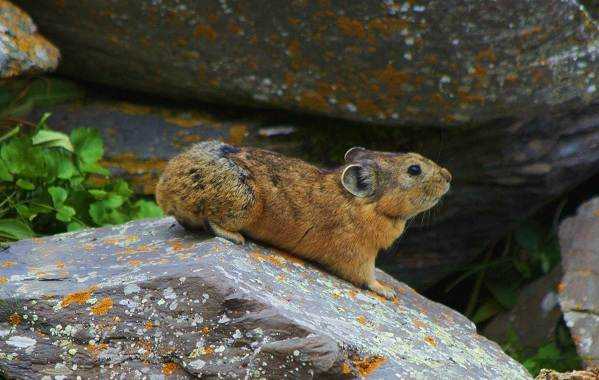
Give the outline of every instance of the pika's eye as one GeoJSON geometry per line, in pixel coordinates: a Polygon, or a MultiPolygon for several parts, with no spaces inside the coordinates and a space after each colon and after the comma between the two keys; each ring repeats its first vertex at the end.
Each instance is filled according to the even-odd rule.
{"type": "Polygon", "coordinates": [[[421,174],[421,167],[418,165],[412,165],[408,167],[408,174],[413,175],[411,176],[416,176],[420,174],[421,174]]]}

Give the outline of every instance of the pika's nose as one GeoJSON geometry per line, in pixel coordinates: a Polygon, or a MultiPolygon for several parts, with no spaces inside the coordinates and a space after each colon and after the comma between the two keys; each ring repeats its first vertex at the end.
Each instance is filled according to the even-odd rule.
{"type": "Polygon", "coordinates": [[[440,173],[442,176],[448,183],[451,182],[452,178],[452,176],[450,172],[446,169],[445,168],[441,168],[440,173]]]}

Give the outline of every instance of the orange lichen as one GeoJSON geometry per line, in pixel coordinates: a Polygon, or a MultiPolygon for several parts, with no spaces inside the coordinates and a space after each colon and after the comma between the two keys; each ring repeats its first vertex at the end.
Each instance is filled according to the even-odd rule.
{"type": "Polygon", "coordinates": [[[152,321],[148,320],[144,325],[145,328],[149,330],[153,329],[154,327],[154,325],[152,321]]]}
{"type": "Polygon", "coordinates": [[[358,20],[354,20],[349,18],[345,16],[342,16],[337,19],[337,25],[343,34],[350,37],[354,37],[361,38],[365,37],[366,33],[362,24],[358,20]]]}
{"type": "Polygon", "coordinates": [[[120,168],[131,174],[142,174],[153,170],[162,171],[162,170],[166,164],[166,160],[139,160],[134,153],[125,153],[125,154],[114,156],[109,159],[102,160],[102,165],[120,168]]]}
{"type": "Polygon", "coordinates": [[[351,372],[351,367],[345,362],[341,364],[341,373],[345,375],[350,374],[351,372]]]}
{"type": "Polygon", "coordinates": [[[395,69],[392,65],[388,65],[385,69],[377,71],[375,74],[375,78],[377,79],[379,83],[384,83],[388,91],[396,95],[402,92],[401,86],[406,83],[410,80],[410,73],[406,70],[399,70],[395,69]]]}
{"type": "Polygon", "coordinates": [[[94,305],[91,308],[91,312],[95,315],[103,315],[107,313],[113,306],[113,302],[111,298],[109,297],[105,297],[99,301],[94,305]]]}
{"type": "Polygon", "coordinates": [[[350,299],[352,299],[352,300],[356,298],[357,294],[358,294],[357,291],[353,290],[349,290],[348,294],[350,299]]]}
{"type": "Polygon", "coordinates": [[[208,326],[204,326],[200,331],[204,334],[208,334],[210,332],[210,328],[208,326]]]}
{"type": "Polygon", "coordinates": [[[356,105],[359,111],[363,114],[367,116],[374,116],[378,115],[381,111],[381,110],[374,101],[373,101],[369,99],[359,99],[356,101],[356,105]]]}
{"type": "Polygon", "coordinates": [[[487,60],[493,62],[497,61],[496,60],[496,56],[494,52],[491,48],[487,48],[489,49],[482,50],[477,53],[476,58],[476,59],[480,61],[483,60],[487,60]]]}
{"type": "Polygon", "coordinates": [[[280,257],[281,256],[265,254],[257,250],[252,251],[249,256],[256,260],[262,262],[269,262],[274,265],[280,267],[284,266],[286,263],[284,258],[280,257]]]}
{"type": "Polygon", "coordinates": [[[96,357],[100,354],[100,352],[107,349],[109,344],[105,343],[101,343],[97,344],[91,343],[87,345],[87,349],[91,356],[96,357]]]}
{"type": "Polygon", "coordinates": [[[17,313],[13,313],[8,317],[8,321],[11,325],[15,326],[19,325],[22,321],[22,317],[18,314],[17,313]]]}
{"type": "Polygon", "coordinates": [[[56,265],[56,267],[60,269],[64,269],[65,265],[66,264],[62,261],[57,261],[55,265],[56,265]]]}
{"type": "Polygon", "coordinates": [[[235,21],[231,20],[230,20],[227,26],[227,29],[229,33],[234,35],[238,35],[242,36],[243,34],[243,30],[235,21]]]}
{"type": "Polygon", "coordinates": [[[303,107],[310,110],[323,110],[328,108],[329,106],[326,100],[322,95],[317,92],[313,90],[306,90],[302,92],[300,97],[299,104],[303,107]]]}
{"type": "Polygon", "coordinates": [[[368,27],[370,30],[380,32],[384,36],[389,36],[394,33],[398,32],[409,27],[409,22],[403,19],[386,17],[384,18],[377,18],[373,19],[368,22],[368,27]]]}
{"type": "Polygon", "coordinates": [[[150,244],[143,244],[133,247],[126,247],[123,252],[123,253],[128,254],[145,253],[152,252],[154,251],[154,246],[150,244]]]}
{"type": "Polygon", "coordinates": [[[125,236],[111,236],[103,239],[102,242],[107,245],[112,245],[127,244],[136,242],[139,240],[139,236],[135,235],[127,235],[125,236]]]}
{"type": "Polygon", "coordinates": [[[419,320],[413,320],[413,323],[415,327],[420,328],[424,328],[426,325],[422,322],[419,320]]]}
{"type": "Polygon", "coordinates": [[[173,239],[167,241],[167,243],[173,251],[177,252],[183,250],[190,248],[195,244],[192,242],[184,242],[179,240],[173,239]]]}
{"type": "Polygon", "coordinates": [[[177,368],[178,366],[177,364],[172,362],[167,362],[169,363],[165,363],[162,367],[162,373],[167,376],[169,376],[173,374],[177,368]]]}
{"type": "Polygon", "coordinates": [[[367,319],[363,316],[360,316],[356,317],[356,319],[360,324],[365,325],[367,323],[367,319]]]}
{"type": "Polygon", "coordinates": [[[198,25],[195,30],[194,35],[196,38],[200,38],[200,37],[208,39],[212,41],[216,40],[217,36],[218,36],[217,33],[211,26],[207,25],[198,25]]]}
{"type": "Polygon", "coordinates": [[[506,75],[505,80],[510,82],[514,82],[518,80],[518,76],[515,74],[511,73],[511,74],[506,75]]]}
{"type": "Polygon", "coordinates": [[[289,17],[288,20],[289,24],[296,26],[301,24],[302,22],[302,20],[297,18],[293,18],[289,17]]]}
{"type": "Polygon", "coordinates": [[[139,267],[137,266],[141,265],[142,261],[140,260],[132,259],[128,261],[131,266],[134,267],[139,267]]]}
{"type": "Polygon", "coordinates": [[[2,263],[2,267],[6,268],[10,268],[15,265],[15,262],[13,261],[7,260],[2,263]]]}
{"type": "Polygon", "coordinates": [[[97,290],[97,286],[92,286],[82,291],[74,292],[66,295],[61,301],[61,307],[65,308],[69,306],[74,303],[82,305],[90,299],[93,293],[97,290]]]}
{"type": "Polygon", "coordinates": [[[370,357],[360,358],[355,358],[353,361],[354,366],[356,367],[361,376],[365,377],[371,374],[378,369],[381,365],[387,361],[387,359],[381,356],[374,356],[370,357]]]}
{"type": "Polygon", "coordinates": [[[425,343],[433,347],[435,347],[437,346],[437,342],[436,341],[433,337],[429,336],[426,336],[424,339],[425,343]]]}

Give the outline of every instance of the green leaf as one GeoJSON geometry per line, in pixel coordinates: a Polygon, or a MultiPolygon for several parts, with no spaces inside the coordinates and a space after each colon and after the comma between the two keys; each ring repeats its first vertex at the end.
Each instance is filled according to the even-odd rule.
{"type": "Polygon", "coordinates": [[[72,222],[67,225],[67,230],[68,232],[77,231],[85,228],[86,226],[78,222],[72,222]]]}
{"type": "Polygon", "coordinates": [[[517,243],[523,248],[529,251],[533,252],[539,249],[542,233],[537,226],[531,223],[525,223],[516,230],[514,236],[517,243]]]}
{"type": "Polygon", "coordinates": [[[61,187],[55,186],[53,186],[48,188],[48,192],[51,196],[54,207],[59,208],[63,205],[66,200],[68,195],[68,191],[61,187]]]}
{"type": "Polygon", "coordinates": [[[138,210],[135,214],[135,219],[152,218],[157,218],[163,216],[163,211],[157,206],[155,202],[141,199],[134,203],[134,207],[138,210]]]}
{"type": "Polygon", "coordinates": [[[82,172],[87,173],[94,174],[98,174],[104,176],[109,176],[110,174],[109,170],[108,170],[100,165],[100,164],[96,162],[92,163],[88,163],[80,162],[79,167],[82,172]]]}
{"type": "Polygon", "coordinates": [[[472,318],[473,322],[477,324],[487,320],[499,313],[503,309],[499,305],[495,300],[490,299],[480,306],[477,310],[472,318]]]}
{"type": "Polygon", "coordinates": [[[92,164],[100,160],[103,154],[103,143],[98,130],[89,128],[79,128],[72,131],[71,136],[71,140],[75,148],[75,152],[83,163],[88,164],[92,164]]]}
{"type": "MultiPolygon", "coordinates": [[[[36,126],[37,130],[42,129],[47,127],[47,120],[50,118],[51,114],[52,113],[47,112],[43,114],[36,126]]],[[[69,142],[70,144],[70,141],[69,142]]]]}
{"type": "Polygon", "coordinates": [[[35,189],[35,185],[31,182],[23,179],[18,179],[16,183],[17,186],[25,190],[33,190],[35,189]]]}
{"type": "Polygon", "coordinates": [[[104,190],[96,189],[89,189],[88,192],[97,200],[102,200],[107,198],[108,194],[108,192],[104,190]]]}
{"type": "Polygon", "coordinates": [[[1,142],[8,139],[13,136],[18,134],[20,130],[20,127],[18,126],[14,128],[13,129],[2,136],[0,138],[0,142],[1,142]]]}
{"type": "Polygon", "coordinates": [[[26,170],[28,164],[27,155],[30,149],[30,144],[28,140],[24,138],[13,138],[0,147],[0,156],[6,165],[10,170],[11,173],[15,174],[19,174],[26,170]]]}
{"type": "Polygon", "coordinates": [[[69,179],[73,177],[77,172],[77,170],[75,166],[69,157],[63,157],[63,159],[59,160],[57,170],[57,177],[61,179],[69,179]]]}
{"type": "Polygon", "coordinates": [[[14,179],[8,168],[8,167],[2,159],[0,159],[0,181],[12,182],[14,179]]]}
{"type": "Polygon", "coordinates": [[[56,218],[57,219],[64,222],[70,222],[73,216],[76,214],[75,209],[69,206],[64,205],[57,209],[56,218]]]}
{"type": "Polygon", "coordinates": [[[69,138],[66,134],[59,132],[48,130],[42,129],[35,134],[32,138],[33,145],[42,145],[46,147],[60,147],[72,152],[75,150],[69,138]]]}
{"type": "Polygon", "coordinates": [[[89,214],[95,224],[99,226],[103,225],[105,223],[106,215],[106,208],[103,203],[103,201],[93,202],[89,207],[89,214]]]}
{"type": "Polygon", "coordinates": [[[112,193],[110,193],[108,197],[104,200],[103,201],[104,206],[111,209],[115,209],[123,205],[123,204],[125,200],[122,196],[112,193]]]}
{"type": "Polygon", "coordinates": [[[82,185],[85,180],[85,178],[81,176],[77,175],[79,176],[75,176],[69,179],[69,183],[72,188],[78,188],[82,185]]]}
{"type": "Polygon", "coordinates": [[[28,225],[17,219],[0,219],[0,236],[9,239],[16,240],[33,237],[35,234],[28,225]]]}
{"type": "Polygon", "coordinates": [[[130,188],[127,182],[121,179],[120,179],[115,182],[114,187],[114,192],[121,196],[125,198],[129,198],[133,193],[133,192],[130,188]]]}

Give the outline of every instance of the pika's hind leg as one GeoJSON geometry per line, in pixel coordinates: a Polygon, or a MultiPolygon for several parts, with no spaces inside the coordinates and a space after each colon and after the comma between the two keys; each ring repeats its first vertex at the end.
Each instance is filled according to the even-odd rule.
{"type": "Polygon", "coordinates": [[[243,245],[245,242],[245,238],[238,232],[230,231],[211,221],[207,221],[206,224],[207,228],[211,230],[215,236],[221,237],[230,241],[236,244],[243,245]]]}

